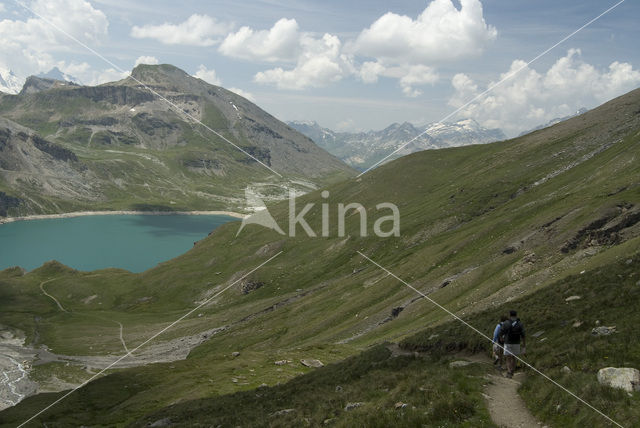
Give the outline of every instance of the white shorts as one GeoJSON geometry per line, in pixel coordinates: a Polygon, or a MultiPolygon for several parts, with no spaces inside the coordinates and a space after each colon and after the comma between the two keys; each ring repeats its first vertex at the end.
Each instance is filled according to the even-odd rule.
{"type": "Polygon", "coordinates": [[[520,355],[520,344],[504,344],[504,355],[508,356],[511,355],[516,356],[520,355]]]}

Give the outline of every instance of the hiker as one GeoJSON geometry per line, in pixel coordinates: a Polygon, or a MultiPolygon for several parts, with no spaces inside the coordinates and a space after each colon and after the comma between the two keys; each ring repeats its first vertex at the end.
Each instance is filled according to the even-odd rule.
{"type": "Polygon", "coordinates": [[[493,337],[493,351],[494,365],[497,365],[498,370],[502,370],[503,362],[503,349],[504,343],[502,339],[501,332],[502,324],[509,318],[503,314],[500,318],[500,322],[496,326],[494,330],[493,337]]]}
{"type": "Polygon", "coordinates": [[[506,361],[507,371],[506,377],[512,378],[516,367],[516,358],[517,356],[525,353],[525,332],[524,327],[515,310],[510,310],[510,318],[502,324],[500,332],[504,342],[504,353],[506,361]]]}

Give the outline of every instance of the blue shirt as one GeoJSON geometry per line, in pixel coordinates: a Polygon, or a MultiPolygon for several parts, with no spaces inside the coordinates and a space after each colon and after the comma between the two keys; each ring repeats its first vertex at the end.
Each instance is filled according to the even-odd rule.
{"type": "Polygon", "coordinates": [[[493,343],[497,343],[499,342],[499,338],[501,326],[501,323],[498,323],[495,328],[494,330],[493,339],[493,343]]]}

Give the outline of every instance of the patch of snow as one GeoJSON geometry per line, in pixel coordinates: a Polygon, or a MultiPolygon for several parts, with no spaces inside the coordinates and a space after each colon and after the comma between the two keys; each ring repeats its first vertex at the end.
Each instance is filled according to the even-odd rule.
{"type": "Polygon", "coordinates": [[[0,92],[15,94],[21,91],[25,79],[20,78],[14,74],[11,70],[0,67],[0,92]]]}

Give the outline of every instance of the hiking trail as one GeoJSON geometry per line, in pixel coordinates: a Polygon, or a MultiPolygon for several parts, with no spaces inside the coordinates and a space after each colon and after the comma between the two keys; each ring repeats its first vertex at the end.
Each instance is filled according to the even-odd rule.
{"type": "MultiPolygon", "coordinates": [[[[455,358],[491,366],[494,373],[489,373],[485,378],[487,382],[483,390],[483,396],[492,421],[500,428],[551,428],[537,420],[530,412],[522,398],[518,393],[518,388],[527,375],[520,371],[516,372],[513,378],[509,379],[493,368],[492,362],[485,354],[476,354],[470,355],[466,354],[460,354],[455,358]]],[[[392,357],[407,356],[419,356],[420,352],[413,352],[402,349],[395,342],[386,346],[392,353],[392,357]]]]}
{"type": "Polygon", "coordinates": [[[58,278],[54,278],[41,282],[40,284],[40,288],[43,294],[48,297],[52,299],[56,304],[60,310],[64,312],[68,312],[55,297],[46,292],[44,288],[44,285],[58,278]]]}
{"type": "MultiPolygon", "coordinates": [[[[544,424],[536,419],[530,412],[521,396],[518,394],[518,389],[526,377],[525,373],[517,370],[512,379],[506,378],[498,371],[494,369],[492,374],[491,372],[484,378],[488,380],[483,390],[483,395],[492,420],[498,426],[502,428],[549,428],[549,426],[544,424]]],[[[491,359],[484,354],[463,355],[462,358],[472,362],[493,366],[491,359]]]]}

